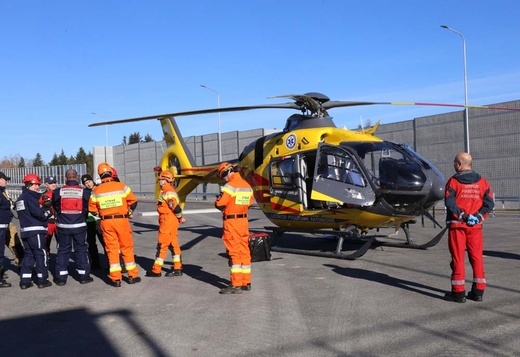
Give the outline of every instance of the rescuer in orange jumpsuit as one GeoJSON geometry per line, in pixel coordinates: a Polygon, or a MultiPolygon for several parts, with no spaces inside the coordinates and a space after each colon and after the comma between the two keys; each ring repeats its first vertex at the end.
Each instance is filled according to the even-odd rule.
{"type": "Polygon", "coordinates": [[[128,284],[140,283],[141,279],[138,275],[138,268],[135,261],[133,240],[129,217],[137,205],[137,199],[131,189],[122,182],[115,181],[112,177],[112,167],[107,163],[101,163],[98,167],[98,173],[101,179],[101,184],[93,188],[89,203],[89,211],[93,214],[99,215],[101,219],[101,227],[106,246],[109,263],[109,276],[114,287],[120,287],[122,278],[122,269],[119,256],[120,251],[128,274],[128,284]]]}
{"type": "Polygon", "coordinates": [[[158,240],[156,256],[152,269],[146,272],[146,276],[151,277],[161,277],[161,272],[168,250],[172,251],[173,259],[173,270],[165,274],[167,276],[182,276],[182,268],[181,251],[178,240],[178,229],[180,223],[185,223],[186,221],[182,214],[182,209],[179,204],[179,198],[177,193],[172,185],[175,176],[169,171],[162,171],[158,177],[158,181],[161,188],[161,192],[157,204],[157,210],[159,214],[159,223],[158,240]]]}
{"type": "Polygon", "coordinates": [[[223,234],[222,238],[229,255],[231,263],[230,272],[230,285],[220,290],[220,294],[239,294],[243,290],[247,291],[251,290],[251,256],[248,243],[249,239],[248,221],[247,214],[249,208],[253,203],[253,191],[249,184],[237,173],[233,172],[233,168],[231,164],[224,162],[219,165],[217,172],[218,176],[227,182],[221,189],[221,193],[217,198],[215,202],[215,207],[223,212],[223,234]]]}

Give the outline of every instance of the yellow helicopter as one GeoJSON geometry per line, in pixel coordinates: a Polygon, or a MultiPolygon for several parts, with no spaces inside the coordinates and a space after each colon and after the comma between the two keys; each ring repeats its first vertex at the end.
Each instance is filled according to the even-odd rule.
{"type": "MultiPolygon", "coordinates": [[[[388,245],[424,249],[435,245],[440,241],[445,231],[428,211],[444,196],[445,179],[441,172],[407,145],[382,140],[374,135],[380,122],[368,129],[357,131],[336,127],[327,110],[340,107],[381,104],[424,105],[464,107],[465,105],[401,102],[332,101],[324,94],[312,92],[301,95],[285,95],[272,98],[290,98],[291,102],[277,104],[216,108],[94,123],[89,126],[124,123],[155,119],[160,121],[167,146],[157,170],[170,170],[175,173],[177,191],[183,206],[189,193],[202,183],[225,183],[217,175],[218,163],[198,167],[186,147],[174,117],[202,114],[260,109],[290,109],[302,112],[289,116],[283,131],[262,137],[246,146],[238,159],[230,161],[253,188],[256,202],[265,215],[275,226],[265,228],[273,232],[274,244],[285,232],[334,233],[338,239],[335,250],[330,252],[318,252],[273,246],[273,250],[350,259],[362,256],[373,245],[388,245]],[[415,244],[410,238],[408,227],[420,214],[427,217],[443,230],[428,242],[423,244],[415,244]],[[382,228],[403,229],[405,236],[404,241],[397,243],[378,241],[376,235],[368,236],[369,230],[382,228]],[[353,253],[343,252],[344,238],[364,243],[353,253]]],[[[477,106],[483,108],[512,110],[508,108],[477,106]]]]}

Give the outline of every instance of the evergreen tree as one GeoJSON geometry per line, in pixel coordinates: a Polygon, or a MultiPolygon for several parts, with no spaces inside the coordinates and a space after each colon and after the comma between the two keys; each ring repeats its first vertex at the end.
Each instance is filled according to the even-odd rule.
{"type": "Polygon", "coordinates": [[[35,158],[34,159],[32,163],[32,166],[35,167],[43,166],[45,165],[40,153],[37,153],[35,158]]]}
{"type": "Polygon", "coordinates": [[[86,172],[90,174],[94,173],[94,166],[93,162],[94,162],[93,158],[93,154],[89,152],[86,156],[86,172]]]}
{"type": "Polygon", "coordinates": [[[59,156],[58,157],[58,165],[67,165],[69,163],[68,160],[67,156],[65,154],[63,148],[59,156]]]}
{"type": "Polygon", "coordinates": [[[52,159],[49,163],[49,166],[55,166],[60,165],[59,160],[59,159],[56,153],[55,152],[52,159]]]}
{"type": "Polygon", "coordinates": [[[153,139],[150,134],[146,134],[144,138],[144,142],[153,142],[153,139]]]}
{"type": "Polygon", "coordinates": [[[19,162],[17,166],[18,168],[22,168],[25,167],[25,161],[23,157],[21,157],[19,162]]]}
{"type": "Polygon", "coordinates": [[[75,163],[80,164],[86,164],[87,162],[87,155],[85,151],[82,147],[80,147],[75,157],[75,163]]]}
{"type": "Polygon", "coordinates": [[[135,144],[141,142],[142,138],[139,132],[135,132],[129,136],[128,144],[135,144]]]}

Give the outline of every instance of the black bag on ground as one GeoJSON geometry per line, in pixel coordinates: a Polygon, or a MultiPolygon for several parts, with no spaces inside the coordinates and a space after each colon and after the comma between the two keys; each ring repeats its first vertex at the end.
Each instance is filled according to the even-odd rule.
{"type": "Polygon", "coordinates": [[[270,237],[268,233],[250,233],[249,238],[249,247],[251,254],[251,258],[252,262],[267,261],[271,260],[271,252],[270,254],[271,246],[270,237]]]}

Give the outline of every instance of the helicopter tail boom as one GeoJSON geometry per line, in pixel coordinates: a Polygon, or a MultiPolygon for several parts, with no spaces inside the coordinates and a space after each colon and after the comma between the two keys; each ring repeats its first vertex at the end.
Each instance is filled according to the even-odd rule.
{"type": "MultiPolygon", "coordinates": [[[[187,195],[195,189],[200,183],[221,183],[222,181],[217,175],[217,168],[219,163],[201,166],[197,166],[187,146],[173,117],[164,117],[160,119],[164,139],[167,145],[167,148],[164,153],[159,164],[161,170],[169,170],[175,175],[176,181],[176,189],[181,202],[181,206],[184,206],[187,195]]],[[[160,189],[159,185],[156,185],[156,196],[158,196],[160,189]]]]}

